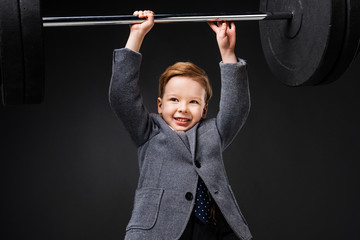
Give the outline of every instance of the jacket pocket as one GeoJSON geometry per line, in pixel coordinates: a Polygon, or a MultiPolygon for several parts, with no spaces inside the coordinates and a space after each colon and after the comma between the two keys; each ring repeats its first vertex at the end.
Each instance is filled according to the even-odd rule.
{"type": "Polygon", "coordinates": [[[145,188],[141,189],[138,189],[135,194],[134,209],[133,209],[131,218],[126,229],[127,231],[131,229],[140,229],[147,230],[152,228],[155,224],[158,216],[160,204],[164,191],[163,189],[153,188],[145,188]]]}
{"type": "Polygon", "coordinates": [[[248,225],[247,221],[246,220],[239,207],[234,194],[230,185],[228,185],[229,190],[232,196],[233,200],[234,201],[238,211],[239,211],[240,214],[245,224],[248,225]]]}

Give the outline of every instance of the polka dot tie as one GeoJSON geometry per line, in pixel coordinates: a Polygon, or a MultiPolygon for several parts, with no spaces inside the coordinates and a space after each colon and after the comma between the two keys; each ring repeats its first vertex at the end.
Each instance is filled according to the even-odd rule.
{"type": "Polygon", "coordinates": [[[199,179],[196,197],[194,209],[194,213],[197,218],[202,222],[204,223],[208,223],[210,218],[211,202],[207,187],[206,186],[202,179],[199,176],[199,179]]]}

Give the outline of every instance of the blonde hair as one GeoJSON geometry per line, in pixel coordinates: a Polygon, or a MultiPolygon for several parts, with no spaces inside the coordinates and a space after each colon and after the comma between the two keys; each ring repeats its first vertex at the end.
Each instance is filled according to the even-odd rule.
{"type": "Polygon", "coordinates": [[[169,66],[162,74],[160,77],[159,82],[159,92],[158,96],[161,98],[163,97],[166,85],[172,77],[178,76],[182,76],[189,77],[193,80],[199,83],[204,87],[206,94],[205,98],[205,102],[207,105],[209,101],[212,96],[212,88],[207,75],[205,71],[201,68],[194,64],[190,62],[178,62],[173,65],[169,66]]]}

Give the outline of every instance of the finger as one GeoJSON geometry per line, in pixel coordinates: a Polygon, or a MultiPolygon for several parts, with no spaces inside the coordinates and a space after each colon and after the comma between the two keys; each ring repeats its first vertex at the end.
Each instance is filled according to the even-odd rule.
{"type": "Polygon", "coordinates": [[[227,22],[228,29],[229,31],[234,29],[235,27],[234,22],[227,22]]]}
{"type": "Polygon", "coordinates": [[[209,23],[208,21],[208,24],[212,30],[216,33],[217,33],[218,29],[218,27],[215,23],[214,21],[210,21],[209,23]]]}
{"type": "Polygon", "coordinates": [[[236,27],[234,22],[232,22],[231,21],[230,26],[227,32],[231,35],[235,35],[236,33],[236,27]]]}
{"type": "Polygon", "coordinates": [[[139,11],[139,13],[138,17],[141,18],[145,18],[146,16],[144,12],[145,11],[139,11]]]}
{"type": "Polygon", "coordinates": [[[220,26],[220,30],[222,31],[226,31],[228,27],[227,24],[227,22],[222,22],[220,26]]]}
{"type": "Polygon", "coordinates": [[[146,10],[144,13],[148,19],[152,21],[152,20],[154,17],[154,12],[150,10],[146,10]]]}
{"type": "Polygon", "coordinates": [[[143,12],[147,15],[154,15],[154,12],[150,10],[146,10],[143,12]]]}
{"type": "Polygon", "coordinates": [[[231,22],[231,24],[230,28],[234,31],[235,31],[236,27],[234,22],[231,22]]]}
{"type": "Polygon", "coordinates": [[[135,16],[139,16],[139,11],[134,11],[133,15],[135,16]]]}

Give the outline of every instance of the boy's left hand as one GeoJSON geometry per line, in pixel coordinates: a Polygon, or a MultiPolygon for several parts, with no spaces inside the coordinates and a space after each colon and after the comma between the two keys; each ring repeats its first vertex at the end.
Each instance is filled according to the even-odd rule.
{"type": "Polygon", "coordinates": [[[223,22],[217,22],[217,24],[214,22],[208,22],[209,25],[216,34],[216,36],[220,52],[224,63],[230,63],[237,62],[237,59],[234,50],[235,50],[236,40],[236,30],[234,22],[229,22],[225,21],[223,22]]]}

